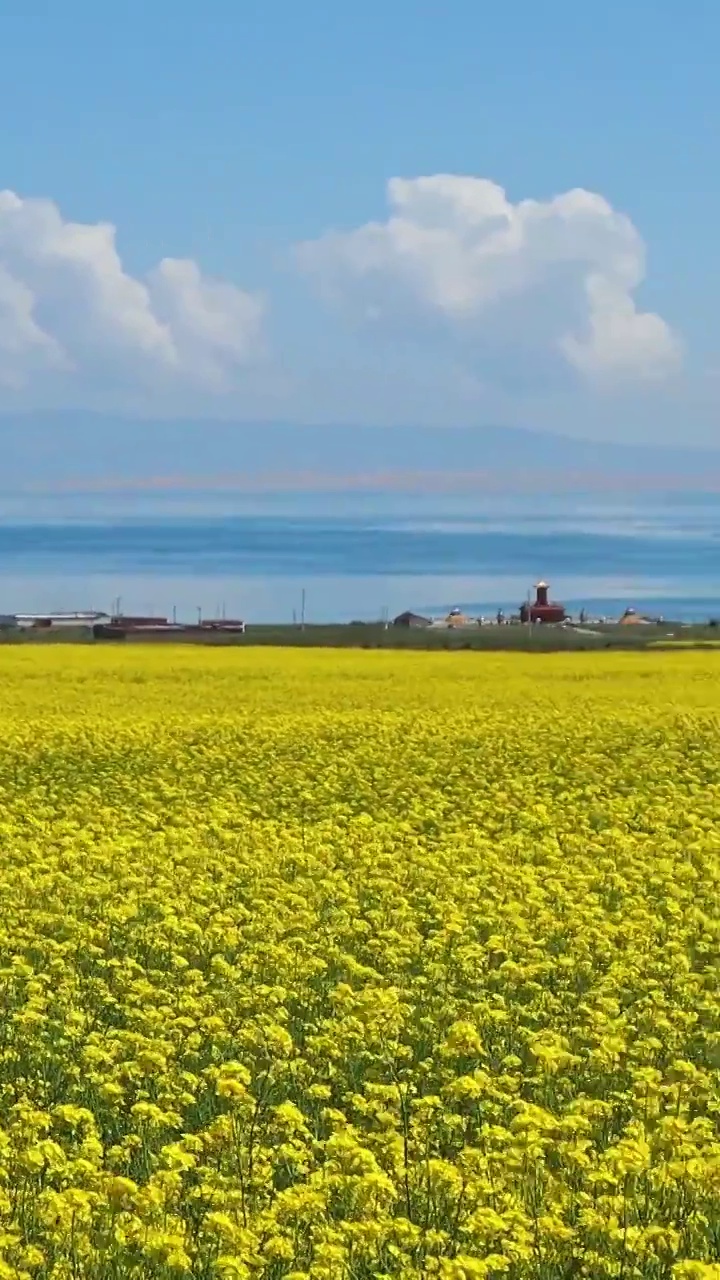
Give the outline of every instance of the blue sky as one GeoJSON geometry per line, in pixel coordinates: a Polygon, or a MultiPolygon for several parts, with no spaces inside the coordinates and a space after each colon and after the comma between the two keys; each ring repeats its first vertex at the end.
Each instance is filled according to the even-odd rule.
{"type": "Polygon", "coordinates": [[[720,11],[711,1],[571,3],[567,0],[480,5],[469,0],[367,0],[361,5],[318,0],[93,3],[7,0],[0,11],[0,63],[6,106],[0,145],[0,187],[14,194],[0,202],[0,412],[45,414],[77,408],[128,415],[342,423],[505,423],[604,439],[716,445],[720,393],[717,141],[720,109],[717,69],[720,11]]]}

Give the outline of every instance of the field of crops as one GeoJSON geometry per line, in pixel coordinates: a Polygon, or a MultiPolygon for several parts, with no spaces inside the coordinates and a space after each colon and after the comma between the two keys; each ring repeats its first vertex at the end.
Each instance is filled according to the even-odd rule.
{"type": "Polygon", "coordinates": [[[0,1280],[303,1279],[569,1280],[574,1277],[720,1278],[720,668],[716,653],[509,655],[61,648],[6,649],[0,656],[3,716],[0,763],[0,1280]]]}

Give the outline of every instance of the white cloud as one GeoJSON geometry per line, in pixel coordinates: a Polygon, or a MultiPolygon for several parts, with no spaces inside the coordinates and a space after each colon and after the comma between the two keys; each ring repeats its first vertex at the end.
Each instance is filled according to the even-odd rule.
{"type": "Polygon", "coordinates": [[[155,312],[170,329],[178,352],[194,358],[196,367],[204,381],[221,386],[225,385],[227,369],[245,363],[249,355],[255,351],[262,317],[262,306],[257,296],[241,290],[228,282],[205,279],[195,261],[165,258],[150,275],[149,284],[155,312]]]}
{"type": "Polygon", "coordinates": [[[166,258],[143,280],[125,271],[115,243],[115,228],[108,223],[86,224],[65,221],[54,202],[44,199],[23,199],[9,191],[0,192],[0,385],[15,389],[26,387],[44,376],[100,385],[116,382],[133,387],[162,389],[179,385],[220,388],[231,383],[233,371],[257,355],[264,310],[262,299],[229,283],[207,280],[193,261],[166,258]]]}
{"type": "Polygon", "coordinates": [[[296,247],[297,261],[331,300],[353,303],[368,322],[383,319],[405,327],[422,318],[441,318],[454,335],[471,342],[471,354],[490,365],[525,352],[531,365],[550,355],[588,377],[614,380],[658,378],[676,369],[681,361],[680,341],[660,316],[639,310],[633,295],[645,276],[644,242],[628,217],[615,211],[603,197],[578,188],[545,201],[525,200],[512,204],[501,187],[485,179],[448,174],[410,179],[393,178],[388,184],[389,218],[345,232],[331,232],[296,247]]]}

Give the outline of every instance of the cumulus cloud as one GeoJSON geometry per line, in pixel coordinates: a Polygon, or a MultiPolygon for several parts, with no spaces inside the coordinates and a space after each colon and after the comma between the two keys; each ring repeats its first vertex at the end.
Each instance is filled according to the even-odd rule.
{"type": "Polygon", "coordinates": [[[403,323],[441,319],[453,334],[469,342],[477,360],[493,362],[525,350],[531,364],[549,355],[591,379],[655,379],[677,368],[681,358],[680,342],[660,315],[640,310],[633,295],[645,276],[645,244],[630,219],[617,211],[601,196],[578,188],[545,201],[528,199],[513,204],[499,185],[481,178],[443,174],[411,179],[393,178],[388,185],[389,216],[385,221],[368,223],[348,232],[331,232],[296,247],[297,263],[332,301],[350,303],[368,320],[403,323]]]}
{"type": "Polygon", "coordinates": [[[231,385],[234,371],[257,355],[264,311],[262,299],[231,284],[205,278],[194,261],[166,258],[143,279],[127,272],[117,251],[115,227],[108,223],[84,224],[65,220],[57,206],[49,199],[24,199],[10,191],[0,192],[0,385],[19,390],[43,376],[59,376],[85,382],[159,388],[181,385],[220,388],[231,385]]]}

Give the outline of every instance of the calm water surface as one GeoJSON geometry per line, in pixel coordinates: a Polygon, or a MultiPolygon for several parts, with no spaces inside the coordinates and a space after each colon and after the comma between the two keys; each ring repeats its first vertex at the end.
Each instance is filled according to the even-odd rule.
{"type": "Polygon", "coordinates": [[[118,596],[125,611],[171,613],[190,618],[219,611],[257,621],[289,621],[300,608],[304,588],[308,621],[368,619],[409,608],[437,614],[455,605],[476,612],[516,608],[539,575],[551,581],[552,595],[574,611],[582,607],[610,616],[629,605],[670,616],[703,619],[720,613],[720,504],[717,498],[693,496],[651,501],[581,499],[481,499],[438,505],[438,499],[354,498],[351,512],[337,499],[298,500],[294,511],[275,503],[173,495],[173,501],[145,508],[119,499],[74,499],[52,504],[0,502],[0,612],[94,608],[110,609],[118,596]]]}

